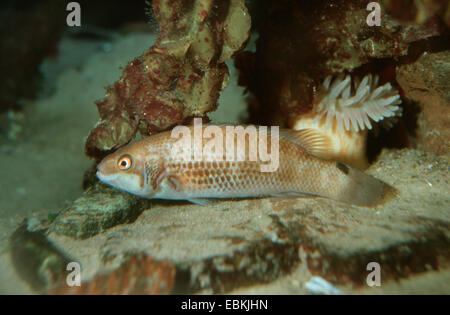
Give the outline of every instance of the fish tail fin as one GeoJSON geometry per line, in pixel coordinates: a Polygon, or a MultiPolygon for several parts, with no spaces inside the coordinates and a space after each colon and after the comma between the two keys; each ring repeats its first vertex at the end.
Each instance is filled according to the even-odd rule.
{"type": "Polygon", "coordinates": [[[341,163],[337,163],[337,167],[342,170],[346,177],[344,188],[335,199],[348,203],[360,206],[369,207],[373,207],[387,202],[393,199],[398,195],[398,191],[393,187],[376,178],[361,171],[341,163]]]}

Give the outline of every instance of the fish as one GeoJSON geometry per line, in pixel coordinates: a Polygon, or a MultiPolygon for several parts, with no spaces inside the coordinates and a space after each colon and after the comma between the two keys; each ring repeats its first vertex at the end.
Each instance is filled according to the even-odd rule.
{"type": "Polygon", "coordinates": [[[193,126],[183,126],[183,132],[174,132],[176,128],[158,133],[129,144],[108,155],[98,164],[96,175],[100,181],[116,188],[141,197],[153,199],[186,200],[206,206],[209,200],[272,197],[287,197],[291,198],[313,196],[326,198],[357,206],[372,207],[382,203],[394,188],[382,181],[355,168],[327,158],[331,145],[329,139],[311,129],[294,130],[282,129],[269,130],[263,126],[234,127],[229,125],[204,125],[199,127],[193,126]],[[195,135],[201,135],[201,140],[195,143],[195,135]],[[266,153],[260,146],[261,142],[266,145],[266,153]],[[204,154],[199,158],[194,155],[199,152],[204,154]],[[270,163],[274,166],[272,170],[267,170],[270,163]],[[230,132],[235,132],[229,139],[227,138],[230,132]],[[256,148],[252,141],[258,141],[256,148]],[[186,138],[184,142],[181,141],[182,136],[186,138]],[[214,139],[216,147],[211,145],[214,139]],[[272,162],[266,157],[273,157],[272,162]],[[229,152],[235,152],[233,157],[229,152]]]}

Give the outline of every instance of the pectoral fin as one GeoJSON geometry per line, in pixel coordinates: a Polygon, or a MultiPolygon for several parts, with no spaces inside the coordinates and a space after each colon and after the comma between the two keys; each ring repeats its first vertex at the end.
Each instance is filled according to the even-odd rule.
{"type": "Polygon", "coordinates": [[[160,189],[158,190],[167,191],[165,192],[170,191],[180,192],[182,189],[182,183],[179,177],[173,175],[169,175],[165,173],[162,173],[158,178],[156,182],[156,186],[160,189]]]}

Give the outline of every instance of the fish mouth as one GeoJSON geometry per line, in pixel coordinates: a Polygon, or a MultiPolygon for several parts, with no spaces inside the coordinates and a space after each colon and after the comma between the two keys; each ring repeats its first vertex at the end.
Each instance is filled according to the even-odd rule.
{"type": "Polygon", "coordinates": [[[119,175],[120,174],[115,174],[107,175],[103,174],[100,170],[97,170],[96,175],[98,179],[104,182],[110,182],[115,180],[119,175]]]}

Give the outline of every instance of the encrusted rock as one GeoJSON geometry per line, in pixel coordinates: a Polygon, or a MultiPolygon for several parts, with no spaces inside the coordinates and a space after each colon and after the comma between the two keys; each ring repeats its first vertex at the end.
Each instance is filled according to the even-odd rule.
{"type": "Polygon", "coordinates": [[[62,211],[54,220],[49,229],[56,233],[72,237],[78,239],[84,239],[97,234],[119,224],[134,222],[139,215],[149,204],[146,200],[138,198],[134,196],[97,183],[88,189],[77,199],[73,203],[70,207],[62,211]]]}
{"type": "Polygon", "coordinates": [[[422,24],[426,22],[431,18],[438,16],[450,27],[450,3],[445,0],[417,0],[419,1],[411,0],[382,0],[381,3],[386,12],[398,20],[404,22],[411,22],[419,24],[422,24]]]}
{"type": "Polygon", "coordinates": [[[332,74],[356,71],[359,76],[372,72],[380,75],[383,82],[393,80],[392,66],[383,64],[373,67],[369,66],[376,59],[394,58],[407,55],[410,44],[440,34],[444,29],[439,21],[431,20],[421,25],[409,24],[402,24],[391,17],[381,8],[381,26],[370,26],[365,22],[370,11],[366,11],[368,1],[345,1],[341,0],[325,1],[307,1],[284,0],[271,2],[264,24],[259,31],[260,36],[257,43],[257,48],[254,54],[247,52],[236,56],[236,65],[241,71],[241,81],[255,97],[256,101],[250,104],[250,118],[255,122],[262,125],[275,124],[290,126],[290,120],[310,111],[315,92],[326,76],[332,74]],[[369,65],[362,70],[362,65],[369,65]]]}
{"type": "Polygon", "coordinates": [[[418,147],[426,151],[441,155],[450,153],[450,84],[449,80],[450,76],[450,52],[446,51],[434,53],[425,53],[415,62],[399,66],[397,70],[397,80],[405,93],[406,98],[417,101],[421,109],[418,119],[417,140],[418,147]]]}
{"type": "Polygon", "coordinates": [[[125,262],[118,268],[97,275],[91,280],[86,282],[82,282],[80,286],[75,286],[69,287],[66,283],[62,282],[58,287],[47,291],[46,294],[75,294],[79,295],[86,294],[92,295],[107,294],[107,295],[116,294],[124,295],[125,294],[167,294],[171,293],[175,279],[176,271],[175,267],[171,262],[165,261],[160,262],[155,260],[151,257],[140,254],[134,254],[127,258],[125,262]]]}
{"type": "Polygon", "coordinates": [[[29,284],[32,289],[36,292],[42,293],[52,288],[57,284],[61,283],[65,280],[67,264],[71,261],[68,255],[64,253],[46,238],[44,231],[29,231],[25,222],[11,235],[9,245],[11,260],[13,266],[16,272],[22,280],[29,284]]]}
{"type": "Polygon", "coordinates": [[[158,0],[153,2],[155,16],[160,26],[160,36],[152,47],[127,65],[120,80],[108,88],[105,98],[96,102],[101,119],[91,132],[86,142],[86,153],[93,157],[102,157],[106,152],[117,148],[131,141],[137,132],[146,135],[156,131],[164,130],[193,116],[202,116],[216,108],[219,93],[226,84],[228,76],[228,70],[224,62],[235,53],[244,47],[249,36],[251,21],[243,0],[231,0],[223,1],[215,0],[177,1],[158,0]]]}

